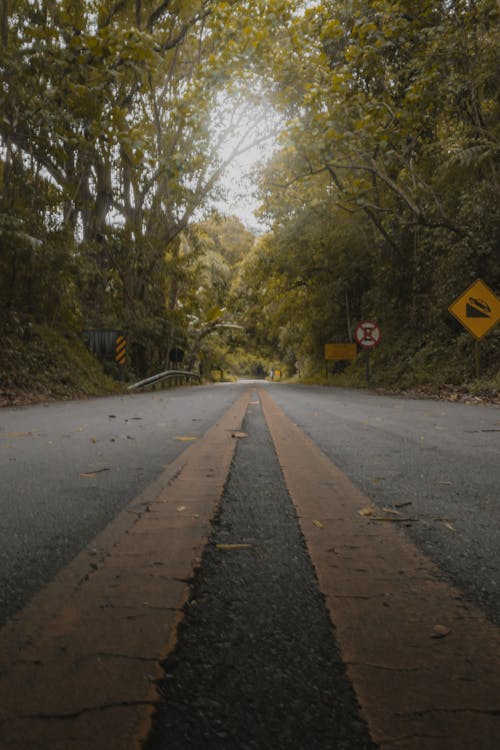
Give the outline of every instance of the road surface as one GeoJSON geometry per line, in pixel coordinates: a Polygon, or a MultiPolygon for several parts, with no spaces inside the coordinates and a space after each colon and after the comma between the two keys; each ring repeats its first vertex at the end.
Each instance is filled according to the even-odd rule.
{"type": "Polygon", "coordinates": [[[496,747],[500,714],[499,563],[497,549],[500,424],[499,408],[382,397],[356,391],[243,382],[0,412],[0,459],[2,486],[0,593],[4,627],[0,634],[0,747],[38,748],[44,736],[52,750],[87,747],[97,731],[104,747],[249,747],[453,750],[496,747]]]}

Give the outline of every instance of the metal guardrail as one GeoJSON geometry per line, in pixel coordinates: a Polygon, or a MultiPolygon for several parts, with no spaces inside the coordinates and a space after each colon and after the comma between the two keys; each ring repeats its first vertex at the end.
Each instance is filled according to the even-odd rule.
{"type": "Polygon", "coordinates": [[[167,371],[160,373],[137,382],[129,386],[128,385],[128,390],[134,390],[141,389],[165,380],[169,380],[178,378],[181,382],[183,381],[195,380],[200,383],[201,379],[199,374],[188,371],[178,370],[167,370],[167,371]]]}

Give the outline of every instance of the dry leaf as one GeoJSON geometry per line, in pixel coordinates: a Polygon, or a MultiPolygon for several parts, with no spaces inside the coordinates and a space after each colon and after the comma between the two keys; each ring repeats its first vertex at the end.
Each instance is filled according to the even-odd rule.
{"type": "Polygon", "coordinates": [[[398,511],[389,508],[383,507],[382,510],[387,513],[392,514],[399,516],[401,516],[401,513],[398,511]]]}
{"type": "Polygon", "coordinates": [[[374,507],[367,507],[360,509],[358,512],[359,515],[366,517],[372,516],[376,511],[377,509],[374,507]]]}
{"type": "Polygon", "coordinates": [[[248,434],[244,432],[238,431],[234,432],[233,432],[231,436],[234,438],[247,438],[248,436],[248,434]]]}
{"type": "Polygon", "coordinates": [[[455,532],[456,530],[452,524],[444,520],[443,525],[451,531],[455,532]]]}
{"type": "Polygon", "coordinates": [[[416,518],[402,517],[398,518],[383,516],[377,516],[379,517],[372,516],[371,519],[373,521],[383,522],[402,523],[409,523],[416,522],[419,520],[416,518]]]}
{"type": "Polygon", "coordinates": [[[439,639],[443,638],[447,636],[451,633],[451,629],[443,625],[438,624],[433,627],[430,637],[435,639],[439,639]]]}
{"type": "Polygon", "coordinates": [[[230,551],[234,550],[247,549],[251,547],[252,545],[244,543],[240,543],[238,544],[218,544],[216,545],[216,549],[224,551],[230,551]]]}
{"type": "Polygon", "coordinates": [[[174,438],[176,439],[174,440],[181,441],[195,441],[197,438],[193,436],[178,436],[174,438]]]}
{"type": "Polygon", "coordinates": [[[177,512],[181,512],[185,510],[186,508],[186,506],[180,506],[176,508],[177,512]]]}
{"type": "Polygon", "coordinates": [[[317,527],[319,528],[323,528],[323,524],[318,520],[313,520],[313,524],[317,527]]]}
{"type": "Polygon", "coordinates": [[[93,478],[94,477],[99,473],[110,471],[110,468],[106,467],[98,469],[97,469],[90,472],[85,472],[80,474],[81,477],[89,478],[93,478]]]}

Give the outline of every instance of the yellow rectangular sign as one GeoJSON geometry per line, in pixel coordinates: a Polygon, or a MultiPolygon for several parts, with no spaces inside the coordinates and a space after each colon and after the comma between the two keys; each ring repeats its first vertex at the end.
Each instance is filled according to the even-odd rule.
{"type": "Polygon", "coordinates": [[[341,344],[331,343],[326,343],[324,349],[324,356],[325,360],[347,360],[351,361],[356,359],[357,353],[357,347],[355,343],[345,343],[341,344]]]}
{"type": "Polygon", "coordinates": [[[449,312],[456,317],[463,326],[478,340],[482,339],[500,320],[500,301],[493,292],[482,280],[478,279],[459,296],[448,308],[449,312]]]}

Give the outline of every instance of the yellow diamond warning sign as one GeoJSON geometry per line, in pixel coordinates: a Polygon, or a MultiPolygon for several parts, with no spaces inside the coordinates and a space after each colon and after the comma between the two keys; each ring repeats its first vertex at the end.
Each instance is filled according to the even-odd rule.
{"type": "Polygon", "coordinates": [[[500,301],[493,292],[482,280],[478,279],[456,299],[448,309],[471,334],[478,340],[482,339],[500,320],[500,301]]]}

